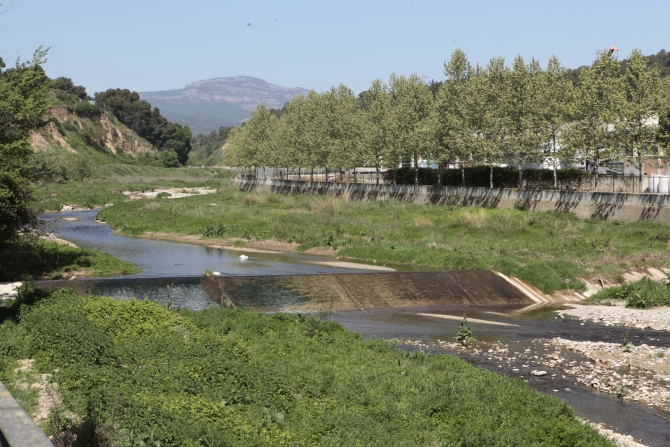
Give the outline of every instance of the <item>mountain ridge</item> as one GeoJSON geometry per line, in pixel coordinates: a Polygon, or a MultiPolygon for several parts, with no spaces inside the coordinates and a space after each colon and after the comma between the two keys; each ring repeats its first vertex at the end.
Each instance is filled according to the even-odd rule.
{"type": "Polygon", "coordinates": [[[154,107],[158,107],[162,115],[171,120],[192,126],[195,133],[209,132],[223,126],[229,126],[239,124],[246,120],[259,103],[263,103],[269,108],[280,108],[294,96],[307,94],[309,90],[299,87],[285,87],[270,83],[262,79],[244,75],[238,75],[231,77],[220,77],[190,82],[183,89],[147,92],[139,92],[141,99],[148,101],[154,107]]]}

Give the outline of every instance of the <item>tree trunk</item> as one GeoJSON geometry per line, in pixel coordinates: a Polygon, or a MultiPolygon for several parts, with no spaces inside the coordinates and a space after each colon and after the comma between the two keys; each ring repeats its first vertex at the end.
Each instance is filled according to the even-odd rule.
{"type": "Polygon", "coordinates": [[[553,139],[553,173],[554,189],[558,189],[557,186],[557,168],[556,147],[556,138],[554,134],[553,139]]]}
{"type": "Polygon", "coordinates": [[[441,170],[438,164],[437,175],[437,182],[436,186],[441,186],[441,170]]]}
{"type": "Polygon", "coordinates": [[[328,182],[328,169],[326,165],[325,170],[325,181],[328,182]]]}
{"type": "Polygon", "coordinates": [[[357,175],[356,168],[354,168],[354,182],[356,185],[357,181],[357,175]]]}
{"type": "Polygon", "coordinates": [[[376,184],[379,185],[380,183],[380,168],[378,164],[376,167],[376,184]]]}
{"type": "Polygon", "coordinates": [[[394,169],[393,178],[393,185],[395,186],[397,182],[397,172],[398,168],[397,165],[394,169]]]}
{"type": "Polygon", "coordinates": [[[415,185],[417,185],[419,184],[418,175],[419,171],[418,154],[416,151],[414,154],[415,173],[415,185]]]}
{"type": "Polygon", "coordinates": [[[642,188],[643,170],[643,166],[641,154],[641,152],[640,150],[638,155],[639,163],[639,191],[637,192],[642,193],[642,188]]]}
{"type": "Polygon", "coordinates": [[[314,178],[314,171],[313,167],[310,171],[310,182],[313,182],[314,178]]]}
{"type": "Polygon", "coordinates": [[[523,189],[523,172],[521,164],[519,167],[519,182],[518,187],[519,189],[523,189]]]}
{"type": "Polygon", "coordinates": [[[491,165],[490,168],[490,189],[492,189],[494,188],[493,181],[493,165],[491,165]]]}
{"type": "Polygon", "coordinates": [[[599,171],[598,167],[599,165],[598,158],[596,158],[595,161],[595,183],[594,190],[597,191],[598,187],[599,175],[599,171]]]}
{"type": "Polygon", "coordinates": [[[465,178],[464,165],[461,163],[462,182],[462,186],[465,187],[465,178]]]}

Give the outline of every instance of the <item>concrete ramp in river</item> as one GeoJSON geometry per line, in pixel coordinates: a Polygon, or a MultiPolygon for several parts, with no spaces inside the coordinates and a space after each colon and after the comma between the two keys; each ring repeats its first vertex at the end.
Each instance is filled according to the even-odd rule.
{"type": "Polygon", "coordinates": [[[503,305],[533,303],[530,299],[502,278],[490,271],[476,270],[469,271],[407,272],[273,276],[213,277],[204,278],[201,284],[210,297],[220,303],[230,300],[237,307],[253,310],[279,310],[310,311],[328,308],[335,310],[367,308],[392,308],[454,305],[459,306],[503,305]]]}
{"type": "Polygon", "coordinates": [[[485,306],[531,304],[535,301],[494,272],[482,270],[464,271],[401,272],[256,276],[243,276],[93,279],[72,281],[43,281],[38,284],[43,288],[70,287],[82,294],[144,299],[165,303],[170,302],[176,306],[198,309],[230,303],[235,307],[257,311],[316,311],[322,309],[342,310],[346,309],[420,307],[435,306],[485,306]]]}

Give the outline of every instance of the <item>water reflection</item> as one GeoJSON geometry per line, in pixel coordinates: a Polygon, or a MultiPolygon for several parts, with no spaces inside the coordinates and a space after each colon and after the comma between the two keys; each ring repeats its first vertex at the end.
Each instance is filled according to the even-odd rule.
{"type": "Polygon", "coordinates": [[[141,268],[142,272],[132,276],[139,277],[156,277],[202,275],[206,269],[220,272],[224,275],[272,275],[358,272],[362,270],[339,268],[310,264],[310,261],[332,261],[332,258],[288,253],[244,253],[250,256],[248,260],[243,261],[238,258],[244,252],[196,245],[129,237],[116,234],[107,225],[96,222],[95,218],[99,210],[85,210],[65,213],[49,214],[40,216],[54,225],[54,232],[60,237],[70,241],[81,247],[90,248],[111,254],[121,259],[131,262],[141,268]],[[75,218],[78,220],[64,220],[67,218],[75,218]]]}

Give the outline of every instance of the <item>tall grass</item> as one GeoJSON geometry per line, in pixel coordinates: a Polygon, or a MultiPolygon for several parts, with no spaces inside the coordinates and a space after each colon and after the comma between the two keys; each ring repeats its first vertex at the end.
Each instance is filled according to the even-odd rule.
{"type": "Polygon", "coordinates": [[[114,228],[126,234],[141,235],[147,232],[162,232],[200,236],[207,225],[223,229],[216,237],[223,239],[276,240],[295,243],[302,250],[319,247],[336,252],[338,256],[393,266],[402,269],[494,269],[529,281],[546,293],[564,289],[585,287],[578,278],[600,276],[616,281],[629,269],[651,266],[661,267],[670,265],[670,227],[646,222],[627,223],[580,219],[569,213],[467,208],[387,202],[355,202],[325,197],[317,199],[306,196],[274,196],[269,194],[244,192],[230,186],[222,186],[217,194],[162,202],[158,208],[149,209],[147,201],[123,203],[102,211],[100,216],[114,228]]]}

